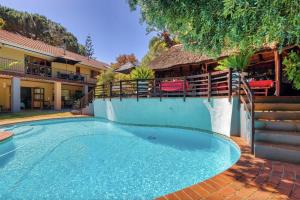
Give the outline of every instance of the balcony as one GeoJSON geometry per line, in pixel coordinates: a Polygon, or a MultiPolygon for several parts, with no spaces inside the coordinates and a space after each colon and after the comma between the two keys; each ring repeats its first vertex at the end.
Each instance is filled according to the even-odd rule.
{"type": "Polygon", "coordinates": [[[51,66],[36,64],[38,63],[27,63],[25,64],[21,61],[16,60],[7,58],[0,57],[0,73],[5,74],[12,75],[17,74],[28,75],[35,78],[41,78],[51,80],[59,80],[78,83],[84,83],[95,84],[97,80],[93,78],[90,78],[90,75],[81,73],[79,74],[72,71],[64,70],[53,68],[51,66]]]}

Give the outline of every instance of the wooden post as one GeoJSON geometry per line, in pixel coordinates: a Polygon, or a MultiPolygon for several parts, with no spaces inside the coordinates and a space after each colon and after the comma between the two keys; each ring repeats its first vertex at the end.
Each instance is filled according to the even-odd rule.
{"type": "Polygon", "coordinates": [[[184,93],[184,97],[183,99],[185,102],[186,98],[186,88],[187,90],[186,85],[186,77],[184,77],[184,83],[183,81],[184,86],[183,84],[184,93]]]}
{"type": "Polygon", "coordinates": [[[120,101],[122,101],[122,81],[120,79],[120,86],[119,84],[120,94],[119,92],[120,97],[120,101]]]}
{"type": "Polygon", "coordinates": [[[207,93],[208,101],[210,101],[211,95],[211,72],[208,72],[208,88],[207,93]]]}
{"type": "Polygon", "coordinates": [[[241,73],[243,73],[241,72],[239,73],[238,74],[238,98],[240,101],[241,91],[241,75],[242,77],[241,73]]]}
{"type": "Polygon", "coordinates": [[[140,81],[136,80],[136,94],[137,102],[139,99],[139,82],[140,81]]]}
{"type": "Polygon", "coordinates": [[[232,94],[232,69],[229,69],[228,74],[228,98],[229,102],[231,102],[232,94]]]}
{"type": "Polygon", "coordinates": [[[110,82],[109,89],[109,94],[110,92],[109,96],[111,102],[112,94],[112,82],[110,82]]]}
{"type": "Polygon", "coordinates": [[[280,96],[281,92],[281,81],[282,75],[281,62],[280,55],[277,49],[274,51],[274,55],[275,69],[275,79],[276,93],[275,91],[276,96],[280,96]]]}
{"type": "Polygon", "coordinates": [[[102,87],[102,96],[104,102],[105,99],[105,86],[103,82],[102,87]]]}

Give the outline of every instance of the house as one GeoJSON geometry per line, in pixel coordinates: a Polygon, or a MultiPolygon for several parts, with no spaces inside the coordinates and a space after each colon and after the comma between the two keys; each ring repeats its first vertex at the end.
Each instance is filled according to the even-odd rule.
{"type": "Polygon", "coordinates": [[[58,47],[52,46],[40,41],[31,39],[20,35],[3,30],[0,30],[0,111],[8,111],[17,112],[21,109],[51,109],[60,110],[63,108],[70,108],[76,99],[78,99],[89,92],[96,84],[96,77],[101,73],[108,68],[107,64],[66,50],[58,47]]]}
{"type": "MultiPolygon", "coordinates": [[[[215,58],[204,55],[191,53],[183,49],[183,45],[179,44],[172,47],[157,57],[150,63],[149,67],[155,71],[155,78],[176,77],[204,74],[210,72],[217,71],[215,69],[218,65],[218,61],[234,53],[234,51],[228,52],[223,52],[219,57],[215,58]]],[[[269,95],[283,96],[287,95],[296,96],[300,96],[299,91],[297,91],[293,88],[291,83],[284,77],[282,62],[284,58],[291,50],[295,50],[299,51],[299,46],[290,46],[280,50],[274,45],[269,45],[261,48],[254,54],[250,60],[250,64],[246,69],[249,79],[256,80],[272,80],[274,84],[273,90],[270,90],[269,95]]]]}

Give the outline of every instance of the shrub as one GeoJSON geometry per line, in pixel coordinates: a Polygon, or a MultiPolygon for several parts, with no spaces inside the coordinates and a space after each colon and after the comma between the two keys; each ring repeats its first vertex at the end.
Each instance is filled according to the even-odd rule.
{"type": "Polygon", "coordinates": [[[217,70],[222,70],[229,69],[229,68],[233,69],[237,71],[242,71],[249,65],[251,56],[253,55],[253,52],[245,52],[239,54],[230,56],[220,61],[219,62],[219,66],[216,67],[217,70]]]}
{"type": "Polygon", "coordinates": [[[286,67],[282,70],[284,70],[286,77],[287,75],[288,80],[292,82],[294,88],[295,88],[298,90],[300,90],[300,55],[293,51],[292,52],[288,54],[288,56],[284,58],[283,63],[283,65],[286,67]]]}
{"type": "Polygon", "coordinates": [[[141,67],[136,67],[135,69],[131,71],[130,75],[131,79],[137,80],[138,79],[150,79],[154,78],[154,71],[148,67],[144,66],[139,66],[141,67]]]}

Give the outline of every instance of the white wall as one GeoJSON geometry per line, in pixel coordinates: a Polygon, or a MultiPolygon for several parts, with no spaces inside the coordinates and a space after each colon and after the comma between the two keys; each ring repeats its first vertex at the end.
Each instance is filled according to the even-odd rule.
{"type": "Polygon", "coordinates": [[[94,116],[104,118],[113,121],[122,123],[144,125],[173,126],[193,128],[216,132],[224,135],[229,136],[233,133],[237,134],[239,131],[239,112],[237,104],[238,103],[237,99],[233,99],[230,103],[227,98],[213,98],[208,102],[207,98],[187,98],[185,103],[182,98],[163,98],[161,102],[159,98],[141,98],[138,102],[135,98],[124,99],[121,101],[118,99],[107,100],[97,99],[93,102],[94,108],[94,116]],[[235,122],[232,120],[238,120],[235,122]]]}

